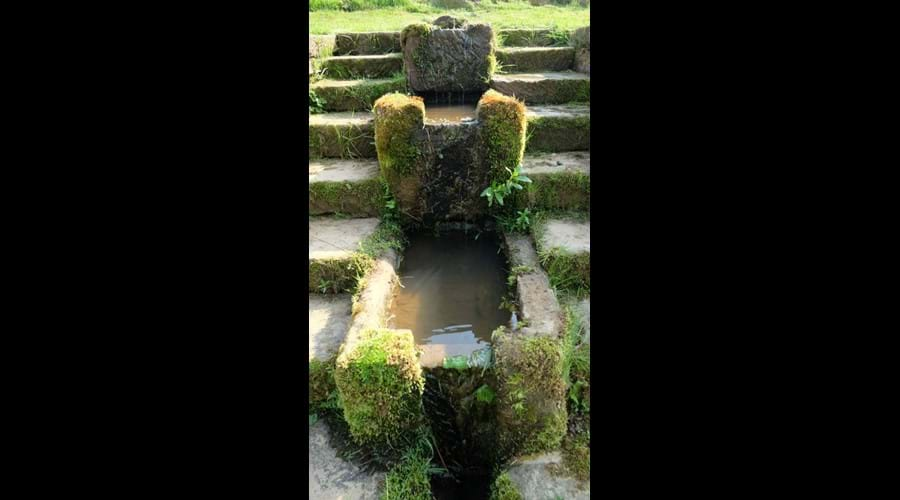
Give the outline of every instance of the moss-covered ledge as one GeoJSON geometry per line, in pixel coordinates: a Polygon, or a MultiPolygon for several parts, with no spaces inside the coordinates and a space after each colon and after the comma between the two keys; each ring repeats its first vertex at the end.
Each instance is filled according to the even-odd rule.
{"type": "Polygon", "coordinates": [[[341,400],[345,419],[356,442],[367,444],[384,444],[395,442],[405,434],[419,428],[423,420],[422,397],[424,389],[424,381],[411,330],[372,329],[362,332],[353,343],[348,339],[338,356],[334,376],[341,400]]]}

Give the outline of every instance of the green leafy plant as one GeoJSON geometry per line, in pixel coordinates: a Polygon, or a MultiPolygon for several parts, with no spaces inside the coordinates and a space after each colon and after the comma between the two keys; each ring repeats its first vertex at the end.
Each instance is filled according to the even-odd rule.
{"type": "Polygon", "coordinates": [[[325,112],[325,107],[326,103],[325,99],[317,95],[315,91],[309,89],[309,114],[319,114],[325,112]]]}
{"type": "Polygon", "coordinates": [[[483,385],[475,391],[475,394],[477,401],[489,404],[493,402],[495,398],[495,394],[491,387],[487,385],[483,385]]]}
{"type": "Polygon", "coordinates": [[[504,199],[516,190],[520,190],[524,189],[523,184],[528,184],[533,183],[531,179],[521,174],[521,166],[517,166],[514,171],[505,166],[505,169],[510,175],[508,179],[502,182],[495,181],[481,193],[480,197],[486,197],[490,208],[495,201],[500,205],[504,205],[504,199]]]}

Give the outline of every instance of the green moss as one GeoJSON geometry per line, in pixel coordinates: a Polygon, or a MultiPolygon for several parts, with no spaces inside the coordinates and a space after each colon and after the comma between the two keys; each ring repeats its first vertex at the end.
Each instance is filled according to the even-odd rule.
{"type": "Polygon", "coordinates": [[[411,331],[379,329],[364,331],[356,345],[339,355],[335,372],[335,381],[340,394],[344,412],[344,417],[355,440],[361,443],[389,442],[405,432],[418,427],[422,420],[422,397],[424,382],[411,331]]]}
{"type": "Polygon", "coordinates": [[[401,47],[405,47],[410,36],[416,35],[426,39],[434,28],[433,25],[425,23],[416,23],[406,26],[401,32],[401,47]]]}
{"type": "Polygon", "coordinates": [[[391,184],[391,177],[409,174],[413,171],[420,156],[415,134],[424,128],[424,118],[425,112],[424,103],[421,98],[397,93],[391,93],[383,96],[376,101],[374,106],[375,120],[375,140],[378,157],[382,172],[391,184]]]}
{"type": "Polygon", "coordinates": [[[361,80],[359,84],[346,86],[314,86],[310,91],[310,107],[312,111],[314,102],[313,93],[318,101],[325,101],[320,107],[326,111],[367,111],[371,110],[376,100],[387,93],[396,92],[405,92],[407,88],[405,75],[399,74],[389,79],[377,80],[361,80]]]}
{"type": "Polygon", "coordinates": [[[504,457],[548,451],[558,446],[566,431],[565,384],[563,378],[563,361],[560,341],[545,337],[527,338],[510,334],[503,326],[493,333],[493,341],[496,347],[496,372],[498,380],[498,396],[497,413],[500,453],[504,457]]]}
{"type": "Polygon", "coordinates": [[[527,208],[539,210],[588,210],[590,206],[590,176],[580,172],[557,172],[555,173],[540,173],[528,174],[533,182],[515,197],[515,206],[520,209],[527,208]]]}
{"type": "Polygon", "coordinates": [[[315,215],[339,212],[356,216],[377,216],[381,211],[383,204],[383,191],[380,178],[351,182],[311,182],[308,189],[309,213],[315,215]]]}
{"type": "Polygon", "coordinates": [[[480,124],[476,137],[476,158],[490,173],[490,181],[505,181],[513,170],[521,164],[524,151],[526,122],[525,117],[525,107],[522,102],[489,89],[478,102],[476,113],[480,124]]]}
{"type": "Polygon", "coordinates": [[[526,146],[526,152],[553,152],[583,150],[590,150],[590,116],[585,114],[580,116],[553,116],[535,117],[528,120],[528,129],[529,139],[526,146]]]}
{"type": "Polygon", "coordinates": [[[309,388],[309,412],[312,413],[324,410],[331,410],[339,407],[337,390],[334,380],[334,372],[336,356],[332,356],[331,358],[325,361],[314,359],[309,361],[309,378],[308,382],[309,388]]]}
{"type": "Polygon", "coordinates": [[[491,487],[491,491],[490,500],[522,500],[523,498],[514,485],[506,472],[504,472],[497,477],[491,487]]]}
{"type": "Polygon", "coordinates": [[[590,432],[580,434],[567,436],[563,442],[562,447],[562,452],[563,464],[567,470],[579,480],[586,481],[590,479],[590,432]]]}
{"type": "Polygon", "coordinates": [[[571,212],[558,213],[544,212],[536,216],[532,228],[532,232],[538,253],[540,263],[547,273],[552,287],[562,293],[569,294],[576,298],[583,298],[590,295],[590,256],[589,252],[571,253],[561,248],[552,246],[552,242],[547,242],[544,234],[546,222],[551,218],[575,221],[589,220],[587,213],[571,212]]]}
{"type": "Polygon", "coordinates": [[[432,500],[430,477],[431,457],[422,446],[413,446],[404,456],[400,463],[393,467],[386,476],[381,500],[432,500]]]}
{"type": "Polygon", "coordinates": [[[348,257],[335,259],[318,259],[309,261],[309,293],[350,293],[356,295],[360,290],[369,271],[374,267],[375,259],[382,255],[386,250],[393,249],[399,253],[404,247],[406,240],[401,227],[396,222],[383,220],[372,234],[361,242],[356,252],[351,253],[348,257]]]}

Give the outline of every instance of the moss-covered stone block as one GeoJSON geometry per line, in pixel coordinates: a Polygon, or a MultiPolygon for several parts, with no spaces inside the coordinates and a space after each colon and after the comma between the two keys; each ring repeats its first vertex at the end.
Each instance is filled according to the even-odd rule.
{"type": "Polygon", "coordinates": [[[526,152],[556,152],[590,150],[590,106],[534,106],[529,108],[528,123],[528,140],[526,146],[526,152]]]}
{"type": "Polygon", "coordinates": [[[418,92],[431,91],[437,92],[480,91],[486,89],[496,65],[493,31],[489,25],[481,24],[466,25],[463,29],[437,29],[432,25],[421,23],[408,26],[401,32],[401,46],[405,69],[411,89],[418,92]]]}
{"type": "Polygon", "coordinates": [[[387,78],[403,70],[403,59],[399,53],[392,54],[347,56],[333,56],[324,60],[321,67],[325,70],[326,77],[335,79],[387,78]]]}
{"type": "Polygon", "coordinates": [[[323,80],[310,85],[310,90],[319,100],[324,102],[323,110],[328,111],[370,111],[378,98],[391,92],[406,92],[406,78],[401,76],[396,78],[384,79],[350,80],[323,80]]]}
{"type": "Polygon", "coordinates": [[[526,120],[525,106],[521,101],[489,89],[479,101],[476,110],[479,126],[476,135],[476,161],[480,166],[488,171],[491,180],[504,180],[509,177],[509,173],[521,164],[525,148],[526,120]]]}
{"type": "Polygon", "coordinates": [[[400,32],[356,32],[354,33],[340,33],[333,35],[335,39],[335,44],[334,55],[373,55],[391,53],[400,51],[400,32]]]}
{"type": "Polygon", "coordinates": [[[561,340],[552,336],[528,336],[508,332],[503,326],[493,333],[492,341],[495,347],[495,371],[498,381],[497,419],[499,446],[503,455],[510,457],[552,450],[558,447],[566,432],[567,413],[566,406],[566,386],[563,377],[563,363],[561,340]]]}
{"type": "Polygon", "coordinates": [[[524,48],[513,48],[497,49],[496,56],[504,72],[509,73],[543,72],[548,71],[563,71],[571,68],[574,61],[575,49],[571,47],[526,47],[524,48]]]}
{"type": "Polygon", "coordinates": [[[418,428],[423,421],[422,394],[424,390],[424,379],[419,365],[412,332],[408,330],[373,329],[362,332],[349,348],[345,345],[338,357],[334,376],[343,407],[344,417],[355,440],[360,443],[385,443],[397,439],[400,435],[418,428]]]}
{"type": "Polygon", "coordinates": [[[384,205],[383,190],[381,180],[376,178],[349,182],[317,182],[309,184],[308,197],[309,215],[316,215],[338,213],[358,217],[369,217],[378,216],[384,205]]]}
{"type": "Polygon", "coordinates": [[[422,184],[420,176],[425,161],[421,152],[422,144],[420,136],[424,128],[425,106],[421,97],[392,93],[379,98],[374,104],[375,142],[381,172],[397,202],[400,210],[409,213],[417,213],[420,203],[420,192],[422,184]]]}

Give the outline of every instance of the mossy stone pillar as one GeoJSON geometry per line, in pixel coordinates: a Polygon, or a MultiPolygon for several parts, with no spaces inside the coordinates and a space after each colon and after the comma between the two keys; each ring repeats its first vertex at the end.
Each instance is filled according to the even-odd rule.
{"type": "Polygon", "coordinates": [[[510,178],[507,170],[512,171],[521,164],[525,147],[526,127],[525,105],[521,101],[489,89],[480,99],[476,111],[479,126],[476,136],[476,160],[481,166],[489,171],[491,180],[501,181],[510,178]]]}
{"type": "Polygon", "coordinates": [[[422,396],[424,389],[424,380],[418,360],[412,333],[408,330],[372,329],[360,333],[358,338],[348,339],[337,358],[334,377],[343,407],[344,417],[355,440],[360,443],[377,444],[396,442],[406,433],[418,429],[423,421],[422,396]]]}
{"type": "Polygon", "coordinates": [[[374,102],[374,119],[376,151],[381,171],[400,209],[408,213],[418,212],[421,185],[420,174],[424,161],[420,136],[424,126],[425,109],[423,99],[394,92],[383,96],[374,102]]]}
{"type": "Polygon", "coordinates": [[[498,381],[497,402],[497,428],[500,453],[507,458],[557,449],[567,430],[567,417],[561,341],[554,336],[528,336],[521,332],[509,332],[503,326],[493,333],[492,341],[495,351],[495,372],[498,381]]]}

